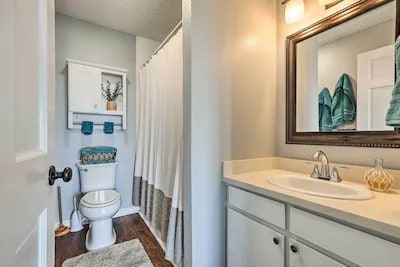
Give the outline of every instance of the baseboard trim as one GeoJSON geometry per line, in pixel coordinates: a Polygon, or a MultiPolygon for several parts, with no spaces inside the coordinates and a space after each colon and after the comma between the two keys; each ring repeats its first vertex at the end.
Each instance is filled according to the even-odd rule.
{"type": "MultiPolygon", "coordinates": [[[[166,249],[165,244],[158,236],[158,235],[155,230],[152,226],[151,224],[144,215],[140,212],[139,211],[139,215],[143,220],[155,238],[158,243],[161,247],[163,249],[164,253],[166,253],[166,249]]],[[[170,261],[169,262],[175,267],[177,267],[176,264],[170,261]]]]}
{"type": "Polygon", "coordinates": [[[129,207],[122,208],[112,217],[115,218],[116,218],[133,214],[138,213],[139,213],[140,209],[140,206],[133,206],[129,207]]]}
{"type": "Polygon", "coordinates": [[[139,212],[139,215],[143,220],[155,238],[165,253],[166,250],[164,242],[160,239],[158,234],[157,234],[155,230],[152,226],[151,224],[143,214],[139,212]]]}
{"type": "MultiPolygon", "coordinates": [[[[139,213],[140,209],[140,206],[133,206],[129,207],[122,208],[112,217],[115,218],[121,217],[137,213],[139,213]]],[[[70,220],[64,220],[63,223],[64,226],[69,227],[70,227],[70,220]]],[[[83,218],[83,220],[82,224],[84,225],[89,223],[89,221],[85,218],[83,218]]],[[[54,226],[55,231],[59,226],[59,222],[56,222],[54,226]]]]}

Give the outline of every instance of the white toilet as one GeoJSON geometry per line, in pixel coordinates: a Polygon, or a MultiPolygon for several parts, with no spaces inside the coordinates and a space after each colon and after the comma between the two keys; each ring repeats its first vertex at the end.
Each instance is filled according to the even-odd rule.
{"type": "Polygon", "coordinates": [[[117,163],[82,165],[78,163],[77,165],[80,173],[81,192],[86,194],[80,199],[79,209],[82,215],[90,221],[90,227],[87,233],[85,242],[87,250],[91,251],[97,249],[111,245],[116,242],[116,234],[112,222],[112,218],[117,212],[121,205],[121,200],[120,193],[114,190],[115,187],[117,163]]]}

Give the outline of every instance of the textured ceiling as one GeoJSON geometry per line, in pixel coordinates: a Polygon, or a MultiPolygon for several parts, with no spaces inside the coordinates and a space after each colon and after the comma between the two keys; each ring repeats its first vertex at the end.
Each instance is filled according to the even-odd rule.
{"type": "Polygon", "coordinates": [[[181,19],[181,0],[56,0],[56,11],[63,14],[109,28],[120,31],[153,39],[159,41],[163,40],[172,30],[181,19]]]}

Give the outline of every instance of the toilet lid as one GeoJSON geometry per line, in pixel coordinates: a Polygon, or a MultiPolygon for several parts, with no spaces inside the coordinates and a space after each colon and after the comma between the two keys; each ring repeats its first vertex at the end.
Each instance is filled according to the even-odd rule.
{"type": "Polygon", "coordinates": [[[120,197],[120,193],[114,190],[109,189],[111,190],[101,190],[90,192],[84,195],[81,201],[85,204],[92,205],[104,205],[110,203],[114,201],[120,197]]]}

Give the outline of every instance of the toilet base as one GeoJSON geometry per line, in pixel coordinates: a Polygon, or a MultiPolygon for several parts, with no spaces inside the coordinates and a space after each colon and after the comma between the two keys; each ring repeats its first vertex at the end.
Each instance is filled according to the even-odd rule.
{"type": "Polygon", "coordinates": [[[88,251],[99,249],[105,247],[115,244],[116,240],[116,234],[112,224],[112,218],[98,221],[90,221],[90,227],[86,235],[85,245],[88,251]]]}

